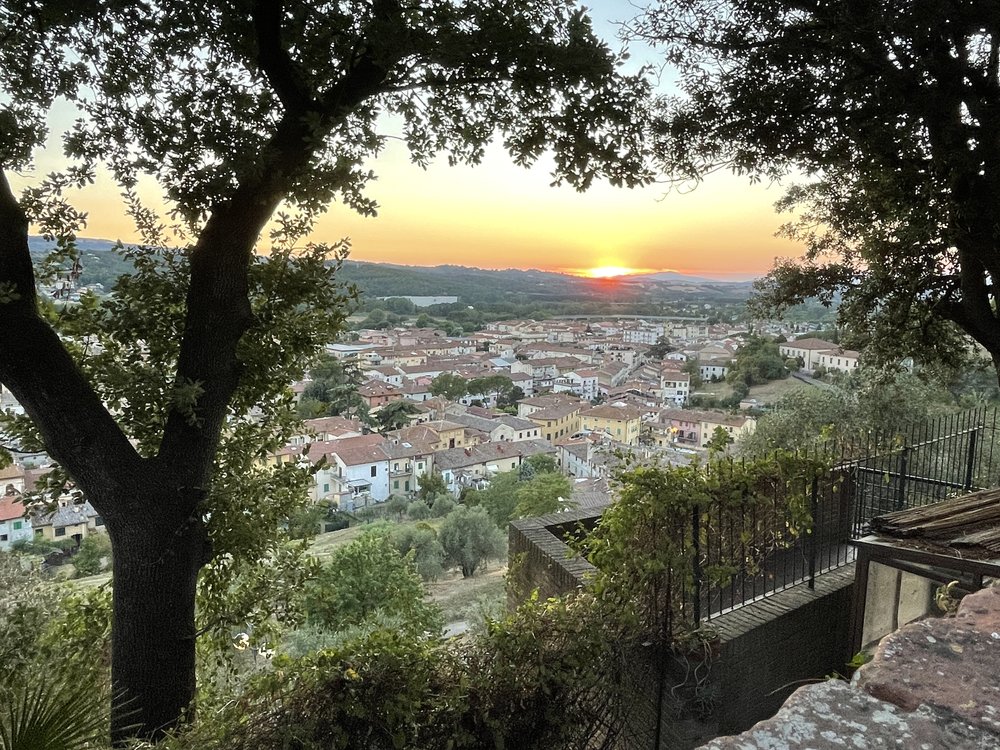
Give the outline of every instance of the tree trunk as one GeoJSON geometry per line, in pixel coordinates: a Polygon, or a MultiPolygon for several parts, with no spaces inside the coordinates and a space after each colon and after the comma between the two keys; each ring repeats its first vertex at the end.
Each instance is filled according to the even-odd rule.
{"type": "Polygon", "coordinates": [[[112,740],[117,746],[134,737],[156,740],[177,724],[185,711],[190,719],[196,683],[195,666],[195,601],[197,576],[204,559],[204,539],[201,525],[112,533],[114,580],[112,642],[112,683],[113,687],[112,740]]]}

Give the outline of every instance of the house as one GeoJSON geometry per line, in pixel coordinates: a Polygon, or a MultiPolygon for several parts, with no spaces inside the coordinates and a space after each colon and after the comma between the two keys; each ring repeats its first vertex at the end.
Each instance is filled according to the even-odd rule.
{"type": "Polygon", "coordinates": [[[756,419],[748,416],[736,416],[719,414],[702,418],[700,422],[701,447],[707,447],[708,443],[715,434],[715,430],[720,428],[725,431],[730,438],[735,441],[746,435],[753,433],[756,427],[756,419]]]}
{"type": "Polygon", "coordinates": [[[324,453],[340,484],[339,493],[347,503],[339,506],[349,511],[360,504],[368,504],[369,500],[376,502],[386,501],[390,494],[390,456],[384,448],[388,441],[383,438],[379,443],[372,444],[367,435],[361,438],[347,438],[326,444],[324,453]]]}
{"type": "Polygon", "coordinates": [[[839,345],[818,338],[810,337],[779,344],[779,352],[784,358],[798,359],[802,360],[802,369],[811,371],[816,369],[820,364],[820,355],[827,352],[836,351],[840,349],[839,345]]]}
{"type": "Polygon", "coordinates": [[[394,495],[400,494],[408,495],[419,490],[421,479],[432,471],[434,450],[430,445],[413,444],[406,442],[391,441],[382,447],[389,458],[389,471],[390,493],[394,495]]]}
{"type": "Polygon", "coordinates": [[[539,427],[532,421],[508,415],[503,415],[492,417],[482,417],[468,412],[464,414],[451,415],[451,421],[462,424],[471,429],[477,430],[485,434],[487,439],[482,442],[515,442],[523,440],[537,439],[541,436],[539,427]]]}
{"type": "Polygon", "coordinates": [[[553,385],[553,392],[557,393],[564,392],[571,393],[589,401],[596,399],[598,395],[599,373],[594,369],[576,369],[568,372],[555,379],[553,385]]]}
{"type": "Polygon", "coordinates": [[[856,370],[859,365],[860,352],[838,348],[835,350],[823,351],[818,353],[818,367],[822,367],[829,371],[834,371],[847,373],[856,370]]]}
{"type": "Polygon", "coordinates": [[[31,540],[34,535],[31,520],[27,514],[19,493],[11,493],[0,497],[0,550],[8,551],[15,542],[31,540]]]}
{"type": "Polygon", "coordinates": [[[489,443],[463,448],[456,448],[437,452],[434,457],[435,469],[439,471],[450,492],[457,494],[462,488],[482,486],[495,474],[503,472],[517,470],[525,458],[541,454],[554,455],[556,450],[549,441],[535,439],[516,442],[489,443]]]}
{"type": "Polygon", "coordinates": [[[663,368],[660,375],[660,390],[661,400],[665,403],[671,403],[677,406],[683,406],[688,400],[690,393],[690,374],[683,372],[670,370],[663,368]]]}
{"type": "Polygon", "coordinates": [[[358,387],[357,391],[359,395],[365,402],[370,410],[375,410],[391,402],[403,399],[403,393],[397,387],[380,380],[373,379],[364,383],[358,387]]]}
{"type": "Polygon", "coordinates": [[[519,416],[529,420],[539,427],[541,436],[548,441],[553,441],[565,436],[572,435],[579,430],[579,415],[581,410],[589,404],[574,398],[569,398],[555,393],[547,397],[541,397],[533,399],[525,399],[519,402],[519,416]]]}
{"type": "Polygon", "coordinates": [[[65,539],[73,539],[78,545],[89,533],[106,532],[103,519],[89,502],[75,503],[67,497],[59,500],[56,508],[53,512],[37,514],[30,518],[34,536],[49,541],[59,541],[65,539]]]}
{"type": "Polygon", "coordinates": [[[462,447],[480,442],[467,435],[466,425],[455,421],[440,419],[420,423],[409,427],[385,433],[392,442],[430,446],[433,451],[462,447]]]}
{"type": "Polygon", "coordinates": [[[634,406],[618,403],[601,405],[579,411],[580,427],[583,431],[604,433],[617,442],[632,446],[637,445],[641,426],[642,411],[634,406]]]}

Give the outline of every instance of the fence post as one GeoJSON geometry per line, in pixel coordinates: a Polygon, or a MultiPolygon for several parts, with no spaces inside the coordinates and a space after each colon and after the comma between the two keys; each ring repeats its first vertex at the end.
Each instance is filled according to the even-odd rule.
{"type": "Polygon", "coordinates": [[[900,452],[898,471],[898,482],[896,491],[895,506],[896,511],[905,508],[905,494],[908,466],[908,461],[910,446],[904,446],[900,452]]]}
{"type": "Polygon", "coordinates": [[[978,428],[974,428],[970,433],[966,467],[965,488],[966,491],[971,491],[973,485],[975,462],[977,443],[978,428]]]}
{"type": "Polygon", "coordinates": [[[692,509],[692,531],[693,565],[692,569],[693,577],[693,617],[696,628],[700,623],[701,611],[702,574],[700,556],[700,510],[696,503],[692,509]]]}
{"type": "Polygon", "coordinates": [[[809,549],[809,578],[808,585],[810,589],[815,589],[815,581],[817,554],[818,504],[818,478],[814,477],[811,484],[811,505],[812,527],[810,530],[809,549]]]}

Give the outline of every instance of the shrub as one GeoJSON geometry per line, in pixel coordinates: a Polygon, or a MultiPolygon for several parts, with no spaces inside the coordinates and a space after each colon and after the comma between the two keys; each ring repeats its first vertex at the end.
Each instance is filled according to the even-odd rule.
{"type": "Polygon", "coordinates": [[[504,536],[484,509],[460,506],[450,513],[445,519],[440,528],[439,537],[448,562],[461,568],[463,577],[471,577],[483,562],[492,558],[499,558],[506,550],[506,541],[504,536]]]}
{"type": "Polygon", "coordinates": [[[91,533],[83,540],[76,555],[72,559],[76,572],[76,577],[83,577],[97,574],[109,567],[111,563],[112,550],[110,540],[106,534],[100,533],[91,533]]]}
{"type": "Polygon", "coordinates": [[[442,494],[435,497],[431,507],[432,516],[436,518],[442,518],[448,515],[456,507],[456,503],[450,495],[442,494]]]}
{"type": "Polygon", "coordinates": [[[432,516],[432,509],[422,500],[414,500],[408,504],[406,511],[407,517],[413,520],[426,520],[432,516]]]}

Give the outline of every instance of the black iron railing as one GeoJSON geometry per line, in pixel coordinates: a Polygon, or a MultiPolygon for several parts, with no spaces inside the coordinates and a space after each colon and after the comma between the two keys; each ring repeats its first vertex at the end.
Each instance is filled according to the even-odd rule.
{"type": "MultiPolygon", "coordinates": [[[[1000,452],[997,411],[993,408],[980,408],[914,424],[905,429],[882,433],[875,431],[851,442],[810,449],[829,468],[822,476],[801,480],[801,487],[774,486],[773,497],[757,499],[741,508],[717,506],[693,509],[689,528],[682,530],[692,563],[679,615],[698,623],[773,592],[804,582],[813,587],[817,575],[851,562],[855,556],[849,540],[866,533],[870,519],[886,512],[933,503],[951,496],[1000,484],[1000,452]],[[810,532],[796,535],[782,519],[790,491],[806,501],[813,521],[810,532]]],[[[725,463],[712,470],[725,472],[725,463]]]]}

